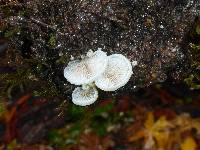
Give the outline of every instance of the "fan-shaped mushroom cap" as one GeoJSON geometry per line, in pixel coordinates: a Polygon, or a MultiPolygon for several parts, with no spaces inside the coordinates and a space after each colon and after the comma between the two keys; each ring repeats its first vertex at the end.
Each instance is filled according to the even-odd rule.
{"type": "Polygon", "coordinates": [[[114,54],[109,56],[108,57],[108,64],[106,69],[104,73],[95,80],[95,83],[97,87],[105,91],[114,91],[123,86],[128,82],[132,74],[132,66],[130,61],[124,56],[120,54],[114,54]]]}
{"type": "Polygon", "coordinates": [[[68,65],[64,70],[64,77],[72,84],[78,85],[87,84],[92,82],[100,75],[104,72],[107,65],[107,57],[106,53],[100,50],[98,50],[96,51],[88,57],[85,58],[81,60],[70,61],[68,64],[68,65]]]}
{"type": "Polygon", "coordinates": [[[93,103],[97,100],[98,96],[98,92],[96,88],[94,87],[92,87],[84,89],[82,87],[79,87],[75,88],[75,89],[72,94],[72,102],[77,105],[84,106],[89,105],[93,103]]]}

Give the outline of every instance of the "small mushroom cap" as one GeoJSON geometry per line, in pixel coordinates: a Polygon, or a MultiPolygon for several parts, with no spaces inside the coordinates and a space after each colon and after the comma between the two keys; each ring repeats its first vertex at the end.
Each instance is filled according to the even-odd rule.
{"type": "Polygon", "coordinates": [[[70,61],[67,66],[64,70],[64,77],[72,84],[78,85],[87,84],[92,82],[100,75],[105,71],[107,64],[107,57],[106,53],[100,50],[98,50],[96,51],[88,57],[85,58],[81,60],[78,60],[70,61]]]}
{"type": "Polygon", "coordinates": [[[104,73],[95,80],[95,82],[96,86],[102,90],[107,91],[114,91],[123,86],[128,82],[133,72],[132,71],[132,66],[130,61],[124,56],[120,54],[114,54],[109,56],[108,57],[108,64],[106,69],[104,73]]]}
{"type": "Polygon", "coordinates": [[[95,87],[91,87],[87,89],[83,89],[82,87],[79,87],[75,88],[75,89],[72,94],[72,102],[77,105],[82,106],[90,105],[96,101],[98,97],[98,92],[96,88],[95,87]]]}

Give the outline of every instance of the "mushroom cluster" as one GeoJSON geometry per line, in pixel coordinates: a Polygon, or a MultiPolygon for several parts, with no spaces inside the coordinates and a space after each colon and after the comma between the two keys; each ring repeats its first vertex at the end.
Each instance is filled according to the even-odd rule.
{"type": "Polygon", "coordinates": [[[87,56],[82,59],[83,60],[78,60],[70,61],[67,66],[64,70],[64,76],[67,80],[69,82],[72,84],[77,85],[82,85],[82,87],[78,87],[73,91],[72,96],[72,102],[77,105],[84,106],[89,105],[93,103],[97,100],[98,96],[98,92],[96,88],[97,87],[102,90],[105,91],[114,91],[125,85],[129,80],[133,72],[132,71],[132,67],[131,63],[126,57],[121,54],[114,54],[109,56],[104,52],[99,49],[97,51],[93,52],[88,52],[87,56]]]}

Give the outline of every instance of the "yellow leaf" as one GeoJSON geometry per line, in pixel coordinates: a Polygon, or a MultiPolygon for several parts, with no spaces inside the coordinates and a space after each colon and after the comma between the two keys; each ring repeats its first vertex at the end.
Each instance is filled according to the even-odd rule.
{"type": "Polygon", "coordinates": [[[167,145],[169,138],[169,132],[158,132],[154,133],[154,136],[157,142],[157,144],[159,148],[163,148],[167,145]]]}
{"type": "Polygon", "coordinates": [[[144,125],[146,129],[151,129],[153,127],[154,123],[154,117],[152,112],[149,112],[147,116],[147,120],[145,121],[144,125]]]}
{"type": "Polygon", "coordinates": [[[167,121],[165,117],[160,117],[159,120],[157,120],[154,124],[153,128],[155,128],[153,129],[158,131],[159,130],[165,129],[169,127],[172,127],[173,125],[167,121]]]}
{"type": "Polygon", "coordinates": [[[184,140],[184,141],[181,145],[181,150],[196,150],[197,145],[195,141],[192,137],[188,137],[188,138],[184,140]]]}

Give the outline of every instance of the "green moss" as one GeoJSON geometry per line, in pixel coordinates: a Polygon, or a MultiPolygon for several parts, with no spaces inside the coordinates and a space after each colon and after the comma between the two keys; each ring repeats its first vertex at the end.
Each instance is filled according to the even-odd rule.
{"type": "Polygon", "coordinates": [[[191,56],[191,70],[192,70],[190,75],[184,80],[187,85],[192,89],[200,89],[200,41],[196,40],[200,38],[200,24],[197,20],[197,23],[195,23],[194,28],[190,33],[190,39],[191,37],[190,41],[191,40],[189,45],[191,56]]]}
{"type": "Polygon", "coordinates": [[[4,37],[8,38],[12,37],[19,32],[20,32],[20,28],[16,27],[12,27],[14,28],[10,28],[5,31],[4,36],[4,37]]]}
{"type": "Polygon", "coordinates": [[[191,74],[191,75],[183,81],[187,82],[185,83],[191,87],[191,89],[200,89],[200,83],[198,81],[200,80],[200,76],[199,75],[195,75],[191,74]]]}
{"type": "Polygon", "coordinates": [[[73,104],[69,104],[68,109],[68,113],[71,119],[77,120],[78,119],[83,117],[85,112],[85,108],[83,107],[77,106],[73,104]]]}
{"type": "Polygon", "coordinates": [[[57,143],[55,144],[60,143],[62,142],[62,138],[61,135],[56,131],[54,130],[48,133],[48,140],[52,142],[53,143],[57,143]]]}
{"type": "Polygon", "coordinates": [[[193,52],[197,50],[197,51],[200,50],[200,44],[192,44],[191,42],[190,46],[193,50],[193,52]]]}
{"type": "Polygon", "coordinates": [[[70,134],[70,138],[74,139],[75,138],[79,136],[81,132],[82,129],[81,124],[75,123],[77,124],[74,124],[68,131],[69,136],[70,134]]]}
{"type": "Polygon", "coordinates": [[[9,7],[5,7],[1,6],[1,8],[0,6],[1,10],[6,17],[13,15],[14,15],[13,12],[13,10],[9,7]]]}
{"type": "Polygon", "coordinates": [[[12,95],[9,93],[12,93],[13,90],[18,89],[22,92],[24,92],[24,88],[26,90],[32,90],[34,96],[49,97],[47,98],[61,95],[60,94],[57,88],[53,82],[49,80],[44,80],[41,76],[41,75],[43,72],[44,71],[41,66],[42,66],[41,62],[36,62],[32,60],[33,61],[28,60],[31,62],[30,65],[28,61],[24,62],[25,63],[23,67],[23,65],[18,68],[17,71],[11,73],[7,73],[1,74],[0,79],[0,83],[2,83],[0,94],[0,97],[7,97],[12,98],[12,95]]]}
{"type": "Polygon", "coordinates": [[[51,33],[49,38],[48,45],[52,48],[54,48],[56,45],[56,36],[55,35],[51,33]]]}
{"type": "Polygon", "coordinates": [[[58,64],[67,64],[65,63],[69,61],[67,54],[63,54],[56,62],[58,64]]]}
{"type": "Polygon", "coordinates": [[[113,108],[113,104],[112,103],[101,107],[97,107],[94,113],[94,116],[99,116],[103,113],[108,112],[113,108]]]}
{"type": "Polygon", "coordinates": [[[18,15],[23,17],[26,16],[30,15],[29,12],[29,10],[25,9],[23,9],[19,11],[18,14],[18,15]]]}
{"type": "Polygon", "coordinates": [[[93,127],[93,132],[94,130],[96,134],[100,136],[102,136],[106,135],[107,132],[108,122],[104,121],[100,123],[98,122],[93,122],[92,129],[93,127]]]}
{"type": "Polygon", "coordinates": [[[197,25],[196,28],[196,32],[199,36],[200,34],[200,25],[197,25]]]}
{"type": "Polygon", "coordinates": [[[3,86],[2,87],[0,94],[0,96],[4,96],[7,95],[7,97],[12,98],[12,95],[11,94],[13,90],[17,88],[21,90],[23,89],[23,86],[25,86],[29,84],[30,84],[31,81],[29,77],[31,76],[31,73],[29,69],[24,70],[22,69],[18,69],[16,72],[10,73],[1,74],[0,79],[0,84],[1,82],[3,86]]]}

